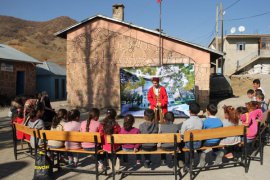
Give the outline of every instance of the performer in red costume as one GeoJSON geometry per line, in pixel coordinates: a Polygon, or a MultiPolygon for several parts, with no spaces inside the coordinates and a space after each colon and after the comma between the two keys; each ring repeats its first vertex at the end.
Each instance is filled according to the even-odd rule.
{"type": "Polygon", "coordinates": [[[163,115],[168,111],[167,108],[168,102],[168,98],[167,93],[165,87],[161,86],[159,83],[159,78],[153,78],[152,80],[153,86],[149,89],[148,94],[148,100],[150,104],[150,106],[149,108],[154,110],[156,115],[156,120],[161,120],[159,121],[163,122],[163,115]]]}

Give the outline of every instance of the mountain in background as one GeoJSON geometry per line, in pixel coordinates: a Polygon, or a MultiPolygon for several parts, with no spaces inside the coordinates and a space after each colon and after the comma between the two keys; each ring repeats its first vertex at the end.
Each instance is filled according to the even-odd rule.
{"type": "Polygon", "coordinates": [[[58,64],[65,66],[66,58],[66,40],[61,38],[56,37],[54,34],[55,33],[77,23],[76,21],[68,17],[64,16],[53,19],[48,21],[42,22],[31,21],[23,20],[18,18],[7,16],[0,16],[0,43],[8,45],[33,57],[41,61],[49,60],[58,64]]]}

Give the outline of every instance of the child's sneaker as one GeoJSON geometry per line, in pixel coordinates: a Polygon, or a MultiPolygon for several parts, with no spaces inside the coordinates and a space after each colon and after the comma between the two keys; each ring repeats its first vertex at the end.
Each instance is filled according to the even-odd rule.
{"type": "Polygon", "coordinates": [[[98,163],[98,169],[99,171],[103,171],[104,170],[104,166],[103,163],[99,162],[98,163]]]}
{"type": "Polygon", "coordinates": [[[164,160],[161,160],[161,166],[166,166],[166,160],[162,159],[164,160]]]}
{"type": "Polygon", "coordinates": [[[218,165],[222,164],[222,159],[224,155],[224,152],[222,151],[218,151],[217,154],[216,161],[215,159],[214,165],[218,165]]]}
{"type": "Polygon", "coordinates": [[[183,168],[184,166],[184,162],[181,160],[178,161],[178,166],[179,168],[183,168]]]}
{"type": "Polygon", "coordinates": [[[234,157],[232,153],[229,153],[224,156],[228,159],[233,159],[234,157]]]}
{"type": "Polygon", "coordinates": [[[115,171],[119,171],[120,169],[120,159],[118,158],[116,158],[115,171]]]}
{"type": "Polygon", "coordinates": [[[112,162],[109,158],[108,163],[108,164],[111,170],[112,170],[112,162]]]}
{"type": "Polygon", "coordinates": [[[204,152],[202,152],[200,156],[200,161],[198,166],[199,168],[203,168],[205,166],[206,162],[205,163],[206,153],[204,152]]]}
{"type": "Polygon", "coordinates": [[[150,168],[151,161],[147,160],[144,162],[144,167],[148,169],[149,168],[150,168]]]}

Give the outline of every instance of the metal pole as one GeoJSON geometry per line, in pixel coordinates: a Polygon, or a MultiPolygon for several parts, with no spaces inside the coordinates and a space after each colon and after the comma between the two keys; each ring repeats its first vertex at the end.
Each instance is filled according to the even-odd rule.
{"type": "MultiPolygon", "coordinates": [[[[220,13],[221,19],[220,17],[221,21],[221,51],[223,54],[224,48],[223,43],[224,45],[223,34],[223,7],[221,2],[220,4],[220,11],[221,15],[220,13]]],[[[221,72],[223,75],[223,63],[224,65],[223,61],[223,57],[221,57],[221,72]]]]}
{"type": "Polygon", "coordinates": [[[161,30],[162,24],[162,0],[160,2],[160,17],[159,32],[159,65],[162,66],[163,65],[162,54],[162,43],[161,38],[162,28],[161,30]]]}

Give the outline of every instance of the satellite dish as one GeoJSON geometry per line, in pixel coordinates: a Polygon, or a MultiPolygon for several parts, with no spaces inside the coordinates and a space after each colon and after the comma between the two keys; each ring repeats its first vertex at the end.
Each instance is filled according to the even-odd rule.
{"type": "Polygon", "coordinates": [[[239,32],[241,33],[245,31],[245,27],[243,26],[239,26],[238,29],[239,32]]]}
{"type": "Polygon", "coordinates": [[[236,32],[236,28],[234,27],[233,26],[230,30],[231,34],[234,34],[236,32]]]}

